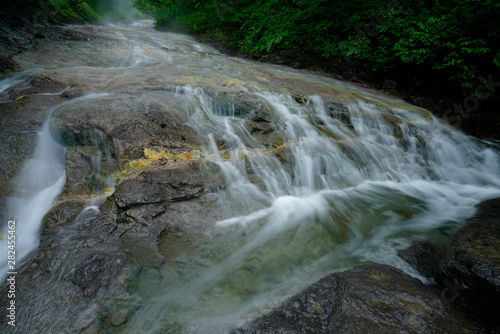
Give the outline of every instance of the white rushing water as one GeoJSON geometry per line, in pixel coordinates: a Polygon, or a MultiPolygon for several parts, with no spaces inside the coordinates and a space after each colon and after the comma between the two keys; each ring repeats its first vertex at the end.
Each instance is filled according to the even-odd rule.
{"type": "MultiPolygon", "coordinates": [[[[52,207],[55,199],[59,196],[65,184],[66,179],[65,170],[65,148],[54,140],[51,132],[50,115],[38,133],[38,138],[33,157],[26,162],[19,173],[12,182],[14,190],[12,195],[6,201],[5,219],[15,222],[15,266],[16,270],[38,247],[42,222],[45,215],[52,207]]],[[[107,95],[105,92],[98,94],[89,94],[64,103],[58,106],[54,110],[63,105],[89,99],[107,95]]],[[[1,257],[0,262],[0,277],[4,277],[9,270],[7,257],[1,257]]],[[[5,226],[2,232],[3,237],[0,241],[0,249],[7,250],[8,242],[8,226],[5,226]]]]}
{"type": "MultiPolygon", "coordinates": [[[[368,261],[393,265],[428,282],[397,256],[397,250],[406,247],[413,236],[425,236],[448,241],[463,221],[474,213],[474,204],[500,195],[500,158],[497,145],[473,139],[443,123],[424,110],[413,111],[364,101],[354,101],[348,105],[348,121],[338,112],[327,109],[321,96],[309,96],[305,105],[297,103],[291,95],[257,91],[250,92],[272,107],[275,112],[274,130],[282,136],[283,144],[277,149],[266,147],[256,139],[245,125],[246,119],[234,116],[234,108],[218,106],[213,96],[198,88],[183,86],[176,93],[185,98],[185,109],[189,116],[188,124],[198,132],[208,159],[221,166],[229,186],[221,196],[222,206],[236,216],[219,222],[205,245],[197,248],[192,260],[192,269],[180,271],[168,262],[160,272],[164,278],[160,288],[143,287],[139,292],[145,299],[145,306],[135,314],[127,328],[127,332],[161,333],[166,327],[183,328],[172,332],[207,333],[222,333],[257,310],[275,305],[282,298],[334,270],[340,270],[368,261]],[[281,161],[276,154],[281,150],[292,156],[281,161]],[[214,259],[200,254],[214,252],[222,255],[214,259]],[[220,145],[227,149],[221,153],[220,145]]],[[[189,260],[182,256],[181,265],[189,267],[189,260]]]]}
{"type": "MultiPolygon", "coordinates": [[[[15,269],[19,268],[20,264],[38,247],[40,230],[43,217],[51,208],[55,199],[60,193],[65,183],[65,149],[53,140],[50,131],[49,120],[47,120],[38,134],[38,139],[33,158],[27,161],[13,183],[15,188],[14,194],[6,202],[6,219],[16,221],[15,238],[15,269]]],[[[8,270],[7,265],[7,257],[1,257],[0,262],[0,277],[4,277],[8,270]]],[[[0,241],[0,249],[7,250],[7,226],[2,233],[5,237],[0,241]]]]}

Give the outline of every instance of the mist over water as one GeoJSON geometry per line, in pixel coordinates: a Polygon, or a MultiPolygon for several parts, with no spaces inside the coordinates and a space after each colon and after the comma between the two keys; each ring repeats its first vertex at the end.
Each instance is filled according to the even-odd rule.
{"type": "Polygon", "coordinates": [[[100,23],[109,24],[125,23],[134,21],[146,18],[144,14],[135,8],[132,7],[132,0],[104,0],[106,1],[101,1],[102,11],[100,14],[100,23]]]}

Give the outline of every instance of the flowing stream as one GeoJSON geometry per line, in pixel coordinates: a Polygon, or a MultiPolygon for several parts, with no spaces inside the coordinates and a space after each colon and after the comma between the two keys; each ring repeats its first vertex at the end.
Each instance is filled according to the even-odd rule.
{"type": "MultiPolygon", "coordinates": [[[[397,256],[397,250],[408,246],[412,237],[423,236],[447,245],[463,221],[474,214],[474,204],[500,195],[500,159],[498,143],[481,141],[467,136],[434,117],[430,112],[377,93],[311,73],[226,56],[185,36],[154,31],[148,21],[129,26],[77,26],[70,29],[89,31],[103,38],[93,44],[75,42],[43,47],[35,54],[21,54],[15,59],[26,69],[37,68],[91,88],[93,93],[143,92],[151,86],[162,87],[184,102],[177,107],[183,112],[184,123],[197,133],[205,159],[217,164],[223,172],[228,187],[214,195],[227,218],[219,221],[203,235],[184,239],[171,235],[164,237],[158,246],[165,259],[161,267],[144,267],[132,294],[141,300],[134,312],[116,331],[126,333],[220,333],[274,306],[288,296],[329,273],[367,262],[390,264],[428,282],[397,256]],[[277,145],[269,145],[258,139],[248,126],[248,118],[237,113],[234,104],[217,102],[224,90],[248,95],[274,110],[266,131],[278,134],[277,145]],[[332,98],[343,101],[347,109],[332,106],[332,98]],[[216,93],[210,92],[210,84],[218,88],[216,93]]],[[[48,119],[41,130],[35,153],[14,181],[18,190],[8,201],[8,216],[18,222],[19,262],[34,252],[37,246],[42,219],[64,186],[64,149],[51,138],[48,119]]],[[[0,93],[23,83],[23,75],[0,81],[0,93]]],[[[98,99],[99,94],[90,94],[66,103],[78,103],[85,99],[98,99]]],[[[6,273],[6,260],[1,258],[2,275],[6,273]]]]}
{"type": "MultiPolygon", "coordinates": [[[[474,213],[474,205],[487,198],[498,196],[500,187],[498,154],[495,149],[475,141],[443,124],[429,114],[419,114],[403,108],[386,109],[377,104],[355,101],[348,105],[352,127],[326,111],[323,101],[319,96],[309,96],[307,105],[300,105],[291,96],[273,92],[254,92],[258,97],[272,105],[276,113],[275,126],[284,133],[285,145],[293,157],[291,166],[286,166],[266,150],[247,130],[242,119],[234,116],[232,109],[218,107],[201,88],[179,87],[177,92],[185,98],[190,124],[204,140],[205,155],[220,166],[230,184],[223,201],[230,206],[233,217],[217,222],[215,232],[203,243],[197,243],[194,250],[187,250],[188,255],[168,261],[163,268],[144,273],[145,280],[138,290],[149,299],[147,305],[136,313],[125,332],[133,333],[143,329],[153,333],[187,324],[188,332],[225,332],[227,324],[246,318],[257,310],[270,309],[289,294],[335,270],[340,270],[369,261],[392,265],[428,282],[397,256],[397,250],[409,246],[409,240],[416,236],[428,237],[443,242],[449,241],[463,220],[474,213]],[[222,155],[213,138],[224,138],[228,148],[222,155]],[[160,274],[164,283],[152,288],[150,280],[160,274]],[[398,122],[398,135],[394,134],[394,125],[387,121],[389,115],[398,122]],[[175,311],[167,316],[164,309],[175,311]]],[[[169,249],[174,241],[168,238],[163,246],[169,249]]]]}
{"type": "Polygon", "coordinates": [[[38,142],[34,153],[34,157],[27,162],[15,180],[16,190],[7,202],[6,218],[16,222],[15,234],[9,234],[6,227],[3,232],[4,237],[0,242],[1,249],[7,249],[8,236],[13,235],[15,243],[15,260],[13,266],[8,269],[6,256],[0,259],[0,277],[4,278],[7,272],[15,271],[23,261],[38,247],[40,230],[43,217],[51,208],[55,199],[60,193],[65,183],[65,168],[64,147],[54,141],[49,129],[49,120],[47,120],[38,134],[38,142]]]}

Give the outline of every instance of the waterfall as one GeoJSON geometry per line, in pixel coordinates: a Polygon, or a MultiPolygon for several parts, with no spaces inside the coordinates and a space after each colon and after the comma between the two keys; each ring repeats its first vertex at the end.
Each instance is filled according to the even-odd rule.
{"type": "MultiPolygon", "coordinates": [[[[17,269],[30,254],[38,248],[42,220],[44,216],[51,208],[55,199],[60,193],[65,183],[65,148],[53,140],[50,130],[50,116],[38,134],[38,141],[32,158],[28,160],[14,181],[14,194],[6,201],[6,219],[16,221],[15,241],[16,267],[17,269]]],[[[0,276],[4,277],[7,272],[13,270],[7,270],[7,256],[0,258],[0,276]]],[[[0,247],[7,255],[7,233],[6,229],[1,233],[5,236],[0,242],[0,247]]]]}
{"type": "MultiPolygon", "coordinates": [[[[141,172],[150,173],[151,169],[113,174],[120,164],[136,161],[145,149],[164,150],[176,155],[182,150],[196,150],[212,171],[219,169],[226,181],[217,192],[199,194],[185,201],[153,203],[162,209],[150,216],[148,204],[128,208],[100,207],[110,192],[90,201],[66,232],[58,234],[70,249],[74,237],[102,218],[117,226],[117,235],[137,225],[142,236],[136,248],[133,240],[110,234],[113,251],[130,258],[130,267],[138,274],[123,285],[124,291],[106,291],[85,299],[80,318],[108,312],[113,324],[104,318],[102,330],[136,333],[222,333],[278,305],[286,298],[327,274],[371,262],[393,265],[428,284],[427,280],[396,255],[399,249],[406,248],[414,237],[425,237],[446,245],[480,201],[500,196],[500,144],[469,137],[434,117],[430,112],[377,93],[308,72],[226,56],[183,35],[153,31],[151,21],[128,26],[76,26],[67,28],[97,37],[86,41],[72,40],[60,44],[45,38],[38,47],[15,56],[23,69],[38,66],[45,68],[43,77],[68,85],[69,94],[42,101],[36,99],[63,93],[26,93],[27,99],[11,110],[16,112],[35,106],[53,106],[61,100],[94,91],[107,92],[117,97],[62,110],[84,126],[64,124],[69,132],[77,131],[84,136],[77,149],[87,153],[91,173],[115,183],[131,178],[142,183],[141,172]],[[144,239],[165,261],[135,261],[136,257],[149,256],[142,244],[144,239]],[[150,224],[144,224],[136,217],[143,214],[150,224]],[[131,298],[112,299],[123,292],[131,298]],[[122,146],[124,154],[112,155],[122,146]],[[129,114],[120,120],[120,110],[129,114]],[[123,126],[124,120],[136,128],[123,126]],[[126,214],[127,224],[120,219],[126,214]]],[[[50,115],[40,131],[34,153],[13,181],[14,191],[6,201],[5,221],[16,221],[16,269],[36,252],[43,220],[65,185],[65,149],[55,141],[49,129],[50,115]]],[[[12,102],[13,93],[22,93],[34,69],[0,81],[0,103],[12,102]]],[[[177,161],[169,158],[168,164],[148,165],[155,173],[167,168],[204,167],[200,161],[177,161]]],[[[4,277],[7,270],[7,225],[0,241],[0,276],[4,277]]],[[[72,273],[82,266],[69,258],[63,265],[72,273]]],[[[60,106],[108,94],[91,94],[64,102],[60,106]]],[[[55,327],[69,322],[62,311],[55,327]]],[[[85,237],[101,239],[93,227],[85,237]]],[[[66,285],[69,276],[56,278],[66,285]]],[[[33,312],[33,320],[46,309],[33,312]]],[[[39,266],[48,276],[45,263],[39,266]]]]}
{"type": "MultiPolygon", "coordinates": [[[[409,106],[404,108],[387,100],[352,100],[344,113],[325,107],[326,102],[319,96],[309,96],[301,104],[289,95],[255,89],[246,93],[258,98],[272,108],[275,117],[273,128],[283,138],[280,147],[271,147],[256,139],[245,125],[247,118],[235,116],[234,107],[221,106],[215,94],[209,94],[200,88],[184,86],[177,89],[177,94],[184,99],[188,125],[197,131],[207,160],[219,165],[225,176],[228,187],[220,195],[222,208],[228,210],[233,217],[218,222],[214,232],[197,252],[218,252],[226,255],[216,260],[194,254],[193,263],[204,262],[204,266],[178,280],[168,279],[160,292],[151,293],[147,288],[140,291],[148,298],[147,305],[137,311],[127,327],[128,333],[140,330],[156,332],[166,324],[183,324],[188,332],[225,332],[228,324],[266,306],[271,307],[288,294],[334,270],[339,270],[368,261],[393,265],[424,281],[429,282],[397,256],[397,250],[407,246],[414,235],[449,239],[464,220],[472,215],[478,202],[500,195],[500,158],[497,144],[483,142],[467,136],[440,121],[425,110],[409,106]],[[289,161],[280,159],[277,153],[283,151],[290,155],[289,161]],[[154,323],[147,319],[164,319],[154,323]]],[[[166,265],[164,269],[166,277],[173,269],[166,265]]]]}
{"type": "MultiPolygon", "coordinates": [[[[5,205],[6,210],[4,219],[16,221],[15,243],[16,255],[16,269],[38,248],[39,238],[44,215],[52,208],[54,201],[60,194],[65,184],[66,179],[65,170],[65,148],[54,140],[50,125],[52,112],[38,133],[38,138],[33,157],[26,162],[20,172],[13,181],[14,192],[7,200],[5,205]]],[[[53,111],[64,105],[84,100],[109,95],[105,93],[92,93],[63,103],[55,107],[53,111]]],[[[0,276],[4,277],[7,272],[7,257],[2,257],[0,261],[0,276]]],[[[7,250],[7,225],[2,233],[4,237],[0,242],[0,249],[7,250]]]]}

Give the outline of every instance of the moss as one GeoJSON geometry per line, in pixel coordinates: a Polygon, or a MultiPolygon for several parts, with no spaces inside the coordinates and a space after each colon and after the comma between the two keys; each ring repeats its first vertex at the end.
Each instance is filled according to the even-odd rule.
{"type": "Polygon", "coordinates": [[[114,187],[110,187],[106,189],[105,188],[104,193],[106,195],[111,195],[115,192],[115,188],[114,187]]]}

